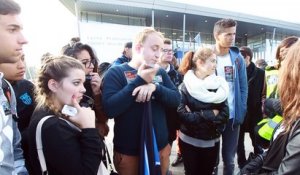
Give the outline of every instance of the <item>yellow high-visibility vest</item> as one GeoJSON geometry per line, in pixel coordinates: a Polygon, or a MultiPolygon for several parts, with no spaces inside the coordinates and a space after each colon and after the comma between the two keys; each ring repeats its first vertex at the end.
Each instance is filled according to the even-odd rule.
{"type": "Polygon", "coordinates": [[[275,129],[278,124],[282,121],[283,117],[279,115],[277,115],[272,118],[266,118],[260,121],[257,125],[259,125],[263,124],[263,125],[258,131],[259,136],[269,141],[270,141],[273,135],[275,129]]]}
{"type": "Polygon", "coordinates": [[[277,69],[273,69],[267,70],[267,68],[265,72],[266,78],[266,83],[267,87],[266,92],[266,97],[269,98],[271,93],[273,92],[277,85],[278,81],[278,71],[277,69]]]}

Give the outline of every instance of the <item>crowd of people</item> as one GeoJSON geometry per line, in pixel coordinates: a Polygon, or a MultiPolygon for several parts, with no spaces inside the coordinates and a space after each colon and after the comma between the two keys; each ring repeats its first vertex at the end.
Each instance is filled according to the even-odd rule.
{"type": "Polygon", "coordinates": [[[223,160],[223,175],[231,175],[235,173],[235,154],[240,174],[297,174],[300,170],[300,148],[299,144],[300,134],[300,106],[299,96],[300,42],[298,37],[292,36],[285,38],[277,48],[276,57],[278,65],[268,67],[263,59],[253,63],[253,53],[250,47],[244,46],[239,48],[234,46],[237,24],[234,19],[220,19],[214,24],[213,33],[216,43],[212,48],[201,47],[194,51],[186,52],[180,64],[176,62],[171,41],[153,28],[145,28],[138,32],[132,42],[125,43],[122,55],[111,63],[101,63],[90,45],[82,43],[79,38],[72,38],[71,42],[62,47],[60,55],[44,54],[37,78],[34,82],[24,79],[26,68],[25,60],[26,56],[21,47],[28,42],[22,34],[23,26],[19,16],[21,11],[20,6],[12,0],[0,0],[0,112],[0,175],[48,174],[53,175],[106,175],[103,169],[109,169],[105,139],[109,132],[113,133],[113,162],[116,172],[121,175],[149,174],[154,175],[172,175],[169,165],[172,145],[177,147],[177,157],[171,165],[176,166],[183,161],[185,175],[205,175],[218,174],[218,163],[223,160]],[[250,134],[253,150],[248,159],[244,147],[244,138],[246,131],[250,134]],[[114,119],[114,130],[111,131],[107,123],[109,119],[114,119]],[[221,149],[222,160],[219,155],[221,149]]]}

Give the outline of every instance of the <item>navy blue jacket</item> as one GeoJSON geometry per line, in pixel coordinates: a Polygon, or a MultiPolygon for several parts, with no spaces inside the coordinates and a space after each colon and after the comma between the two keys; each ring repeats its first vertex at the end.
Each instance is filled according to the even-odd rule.
{"type": "Polygon", "coordinates": [[[120,65],[124,63],[128,63],[131,59],[127,57],[124,55],[122,55],[122,56],[118,58],[114,61],[112,66],[120,65]]]}
{"type": "MultiPolygon", "coordinates": [[[[102,99],[104,110],[109,118],[114,118],[115,123],[114,130],[114,149],[118,152],[128,155],[138,155],[139,153],[140,136],[142,119],[144,107],[144,103],[139,103],[135,101],[136,97],[131,94],[136,87],[146,84],[146,83],[141,77],[137,75],[137,71],[127,64],[121,65],[110,68],[104,78],[102,95],[102,99]]],[[[159,151],[168,144],[168,131],[166,121],[166,116],[165,111],[166,107],[177,107],[180,102],[180,93],[174,85],[165,71],[160,68],[155,78],[156,89],[152,96],[151,105],[152,106],[153,124],[159,151]]]]}

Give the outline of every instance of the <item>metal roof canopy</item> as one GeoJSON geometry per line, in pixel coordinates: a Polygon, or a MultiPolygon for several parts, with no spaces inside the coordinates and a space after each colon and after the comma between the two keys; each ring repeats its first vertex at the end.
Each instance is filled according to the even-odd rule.
{"type": "Polygon", "coordinates": [[[186,31],[191,31],[208,33],[212,33],[214,24],[219,18],[231,18],[237,20],[238,24],[237,31],[237,37],[255,36],[259,34],[268,32],[272,33],[275,27],[276,29],[276,33],[287,35],[293,35],[300,36],[300,24],[288,22],[261,17],[240,13],[227,11],[192,5],[161,0],[157,1],[158,0],[60,0],[62,4],[70,10],[75,15],[75,1],[77,1],[77,8],[79,12],[91,12],[127,16],[145,18],[147,26],[151,26],[152,14],[152,10],[154,10],[155,23],[154,26],[164,28],[171,28],[181,30],[183,29],[183,14],[186,14],[186,31]]]}

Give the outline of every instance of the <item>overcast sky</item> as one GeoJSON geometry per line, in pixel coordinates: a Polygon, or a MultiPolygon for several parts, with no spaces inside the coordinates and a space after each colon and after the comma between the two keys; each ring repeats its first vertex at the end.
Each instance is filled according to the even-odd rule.
{"type": "Polygon", "coordinates": [[[297,0],[272,1],[273,0],[217,0],[167,0],[169,1],[185,3],[202,6],[219,9],[223,10],[239,12],[253,15],[258,16],[270,18],[280,20],[287,21],[300,24],[300,10],[298,5],[297,0]]]}
{"type": "Polygon", "coordinates": [[[40,63],[40,58],[44,53],[49,52],[54,54],[58,54],[63,45],[67,44],[71,37],[77,36],[77,27],[75,17],[57,0],[16,0],[21,6],[22,10],[21,15],[24,27],[24,34],[29,42],[28,44],[24,46],[25,54],[25,58],[28,65],[36,65],[40,63]]]}
{"type": "MultiPolygon", "coordinates": [[[[61,4],[59,0],[15,0],[21,5],[22,11],[21,15],[23,19],[25,35],[29,42],[29,44],[25,46],[26,59],[29,65],[35,65],[39,63],[39,60],[42,54],[46,52],[50,52],[54,54],[58,54],[60,48],[68,42],[71,37],[77,36],[77,29],[75,17],[61,4]]],[[[244,13],[259,16],[292,22],[300,24],[300,12],[299,8],[296,4],[296,0],[273,1],[269,0],[249,0],[247,1],[239,0],[170,0],[168,1],[185,2],[191,4],[213,8],[244,13]]]]}

